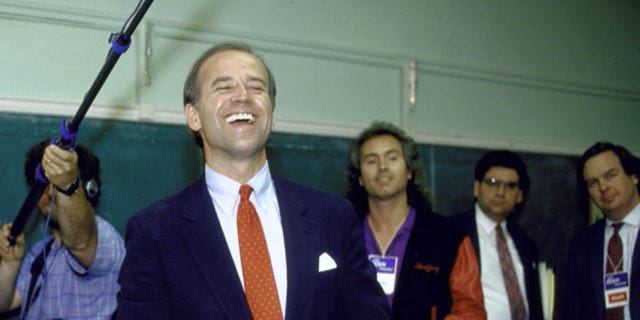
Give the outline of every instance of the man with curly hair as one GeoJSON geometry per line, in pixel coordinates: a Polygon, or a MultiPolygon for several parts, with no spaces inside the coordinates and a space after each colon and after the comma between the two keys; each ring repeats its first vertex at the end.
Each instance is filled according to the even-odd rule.
{"type": "Polygon", "coordinates": [[[485,319],[479,273],[476,257],[469,238],[454,228],[446,218],[433,213],[423,168],[414,140],[395,125],[385,122],[375,122],[359,135],[352,145],[349,156],[346,186],[346,197],[352,202],[362,222],[367,253],[378,272],[378,280],[385,291],[394,319],[424,319],[427,315],[432,319],[485,319]]]}

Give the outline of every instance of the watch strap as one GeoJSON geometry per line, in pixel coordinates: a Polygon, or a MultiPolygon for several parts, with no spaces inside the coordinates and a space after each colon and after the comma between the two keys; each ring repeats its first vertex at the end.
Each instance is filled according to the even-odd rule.
{"type": "Polygon", "coordinates": [[[79,176],[66,190],[61,189],[56,186],[56,189],[60,192],[68,196],[70,196],[74,193],[75,193],[79,186],[80,182],[79,176]]]}

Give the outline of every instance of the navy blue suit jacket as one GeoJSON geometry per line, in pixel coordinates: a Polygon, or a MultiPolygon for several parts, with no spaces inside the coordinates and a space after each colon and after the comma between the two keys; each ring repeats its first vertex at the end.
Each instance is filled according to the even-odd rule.
{"type": "MultiPolygon", "coordinates": [[[[604,262],[605,248],[604,231],[606,225],[605,218],[601,220],[577,234],[572,241],[569,259],[567,283],[568,293],[567,299],[568,307],[567,319],[602,319],[605,307],[604,292],[604,262]]],[[[630,310],[631,318],[635,320],[640,319],[640,241],[636,241],[630,278],[631,287],[630,294],[630,310]]]]}
{"type": "MultiPolygon", "coordinates": [[[[539,276],[537,268],[538,260],[538,254],[537,247],[531,238],[526,234],[525,230],[520,227],[507,219],[507,229],[514,242],[517,251],[523,267],[529,312],[529,320],[543,320],[543,315],[542,308],[539,276]]],[[[481,254],[478,237],[476,220],[475,219],[475,209],[470,210],[453,216],[452,220],[470,236],[472,242],[478,258],[478,263],[482,269],[480,260],[481,254]]],[[[495,272],[501,272],[499,269],[495,272]]]]}
{"type": "MultiPolygon", "coordinates": [[[[118,296],[118,319],[251,319],[244,292],[204,180],[203,176],[183,190],[150,206],[130,218],[127,224],[125,240],[127,252],[119,278],[121,290],[118,296]]],[[[389,319],[389,311],[385,296],[375,278],[375,270],[366,255],[361,227],[351,205],[344,200],[274,177],[274,184],[279,204],[285,243],[288,283],[285,319],[389,319]],[[326,251],[337,263],[337,268],[323,272],[318,271],[319,256],[326,251]]]]}

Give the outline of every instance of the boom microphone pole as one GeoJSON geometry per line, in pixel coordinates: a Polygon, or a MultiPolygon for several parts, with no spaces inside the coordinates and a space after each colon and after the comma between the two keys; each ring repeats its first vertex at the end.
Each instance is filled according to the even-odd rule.
{"type": "MultiPolygon", "coordinates": [[[[128,48],[131,42],[131,37],[134,31],[154,0],[141,0],[132,14],[122,28],[120,32],[116,34],[112,34],[110,40],[111,46],[105,62],[90,88],[86,94],[72,121],[67,123],[64,119],[60,125],[60,137],[52,139],[52,143],[68,150],[73,150],[80,123],[84,118],[98,93],[120,57],[128,48]]],[[[16,238],[23,230],[39,200],[49,183],[40,165],[38,165],[35,171],[35,182],[22,205],[12,225],[9,240],[11,245],[15,245],[16,238]]]]}

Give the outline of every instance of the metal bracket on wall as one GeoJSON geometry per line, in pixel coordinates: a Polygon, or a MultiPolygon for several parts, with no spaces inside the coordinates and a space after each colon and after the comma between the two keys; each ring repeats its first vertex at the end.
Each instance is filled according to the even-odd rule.
{"type": "Polygon", "coordinates": [[[410,112],[414,112],[415,111],[416,103],[416,93],[417,71],[417,64],[416,60],[411,60],[409,63],[409,108],[410,112]]]}
{"type": "Polygon", "coordinates": [[[150,21],[144,24],[144,44],[143,63],[143,67],[144,85],[148,87],[151,85],[151,72],[150,68],[152,51],[152,33],[153,25],[150,21]]]}

